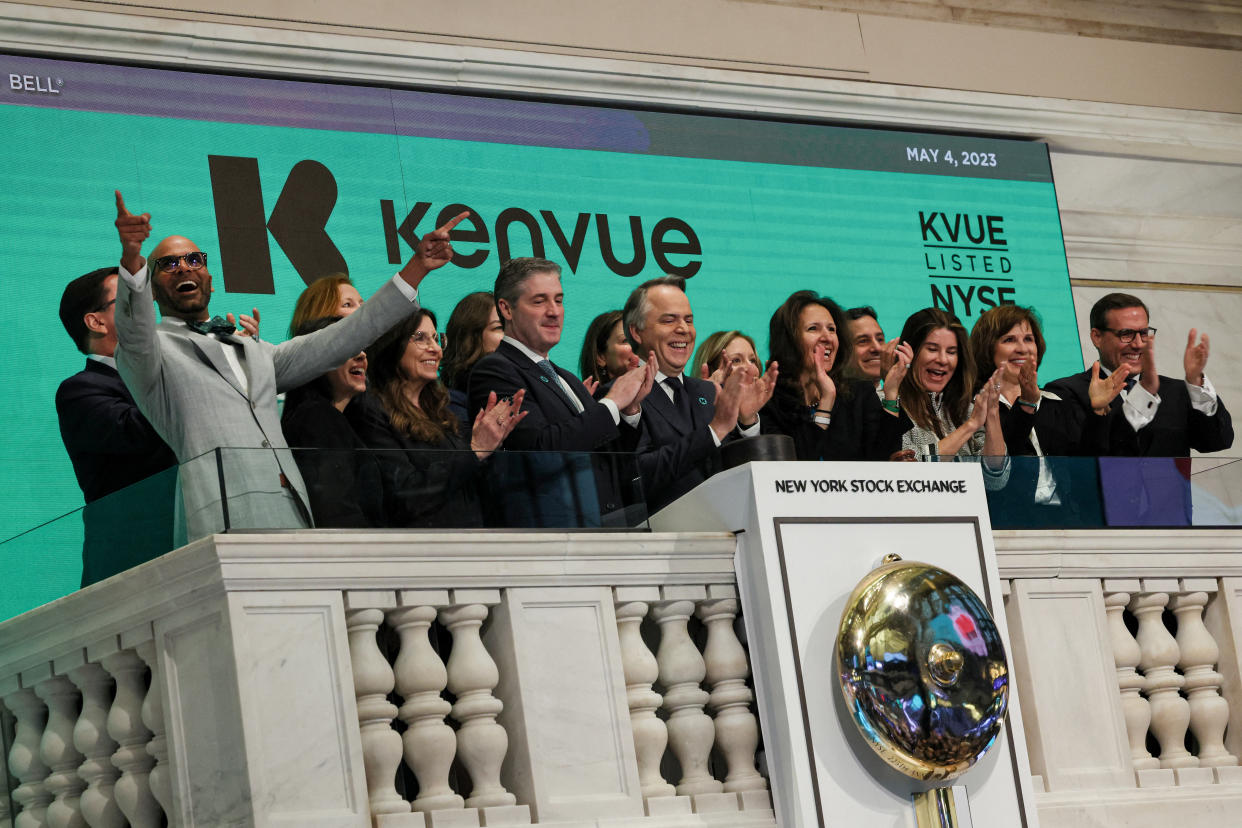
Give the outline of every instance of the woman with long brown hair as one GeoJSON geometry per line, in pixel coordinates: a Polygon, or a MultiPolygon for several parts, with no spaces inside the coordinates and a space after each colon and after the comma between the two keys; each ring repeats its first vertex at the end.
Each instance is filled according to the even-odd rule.
{"type": "Polygon", "coordinates": [[[593,393],[599,386],[605,386],[627,371],[637,366],[639,361],[625,335],[622,324],[622,310],[610,310],[596,316],[588,327],[580,353],[579,366],[579,376],[593,393]]]}
{"type": "Polygon", "coordinates": [[[484,356],[495,351],[504,335],[492,293],[487,291],[469,293],[459,301],[450,315],[446,328],[447,343],[445,347],[441,369],[441,378],[449,392],[449,407],[462,425],[467,424],[467,394],[469,374],[475,363],[484,356]]]}
{"type": "Polygon", "coordinates": [[[347,410],[355,429],[369,448],[386,450],[377,455],[383,474],[385,509],[393,526],[470,528],[484,524],[478,487],[484,463],[525,415],[521,410],[523,392],[506,401],[497,401],[494,393],[474,421],[469,438],[463,437],[457,417],[449,410],[448,391],[437,377],[446,338],[437,332],[435,314],[423,307],[368,348],[368,377],[373,395],[381,405],[355,406],[347,410]]]}
{"type": "Polygon", "coordinates": [[[915,360],[900,384],[900,404],[912,425],[902,437],[902,448],[923,456],[1004,457],[1006,449],[998,411],[1000,371],[990,372],[977,395],[973,393],[976,375],[965,329],[956,317],[938,308],[929,307],[916,312],[907,319],[900,338],[910,346],[915,360]]]}
{"type": "Polygon", "coordinates": [[[769,329],[769,359],[783,367],[772,398],[761,411],[761,426],[764,433],[783,433],[794,439],[796,456],[801,460],[889,460],[900,448],[902,423],[896,411],[884,407],[869,382],[843,378],[844,358],[838,359],[845,322],[843,312],[837,302],[808,290],[794,292],[771,317],[769,329]]]}

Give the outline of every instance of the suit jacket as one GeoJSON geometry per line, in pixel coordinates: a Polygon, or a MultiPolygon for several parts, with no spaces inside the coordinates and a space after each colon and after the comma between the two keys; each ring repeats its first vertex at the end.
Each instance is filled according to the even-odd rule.
{"type": "Polygon", "coordinates": [[[1136,432],[1125,417],[1122,410],[1123,402],[1120,395],[1112,402],[1103,423],[1088,418],[1099,418],[1091,411],[1089,395],[1090,371],[1052,381],[1046,388],[1077,408],[1083,423],[1083,432],[1075,447],[1076,454],[1123,457],[1186,457],[1192,449],[1203,452],[1220,451],[1231,447],[1234,435],[1230,416],[1222,400],[1218,399],[1216,413],[1210,417],[1192,408],[1185,380],[1160,376],[1159,395],[1161,399],[1155,418],[1150,424],[1136,432]]]}
{"type": "Polygon", "coordinates": [[[865,381],[852,381],[849,396],[839,394],[834,404],[829,427],[824,430],[814,423],[811,412],[804,402],[800,390],[791,390],[789,385],[779,385],[773,397],[761,412],[762,432],[785,434],[794,439],[797,460],[887,460],[901,448],[902,433],[911,425],[907,419],[884,412],[871,382],[865,381]]]}
{"type": "Polygon", "coordinates": [[[150,277],[136,293],[123,276],[118,283],[116,318],[119,344],[116,354],[119,368],[139,407],[180,461],[188,540],[230,527],[295,528],[310,524],[305,485],[289,452],[277,417],[276,394],[303,384],[352,357],[417,308],[390,281],[356,312],[328,328],[275,345],[250,337],[230,337],[231,346],[167,320],[156,325],[150,277]],[[248,377],[249,391],[243,391],[225,356],[224,347],[238,347],[239,359],[248,377]]]}
{"type": "Polygon", "coordinates": [[[635,449],[649,510],[655,512],[693,489],[721,468],[719,449],[709,429],[709,424],[714,416],[715,386],[711,381],[683,376],[683,391],[689,400],[690,420],[686,418],[663,390],[655,387],[643,402],[635,449]]]}
{"type": "Polygon", "coordinates": [[[456,433],[446,434],[442,440],[434,442],[419,440],[394,428],[387,412],[377,400],[369,400],[363,404],[350,405],[346,413],[356,432],[370,449],[377,449],[375,459],[381,471],[384,509],[392,526],[426,528],[475,528],[483,525],[479,487],[486,467],[469,448],[469,442],[456,433]]]}
{"type": "Polygon", "coordinates": [[[110,366],[88,358],[84,370],[64,380],[58,388],[55,399],[61,435],[86,502],[90,503],[175,464],[177,459],[139,410],[119,373],[110,366]]]}
{"type": "Polygon", "coordinates": [[[506,525],[554,528],[601,525],[602,516],[621,509],[625,472],[612,463],[594,463],[586,452],[615,450],[620,432],[608,408],[593,399],[579,379],[559,367],[555,368],[585,409],[580,414],[528,356],[504,340],[496,351],[483,357],[474,366],[469,377],[469,418],[471,422],[487,401],[490,391],[505,399],[525,389],[524,418],[505,441],[505,448],[527,453],[500,452],[493,457],[495,496],[502,509],[501,521],[506,525]]]}
{"type": "Polygon", "coordinates": [[[175,472],[158,474],[176,465],[176,458],[141,413],[117,371],[104,363],[88,359],[84,370],[62,381],[55,399],[61,435],[86,502],[83,512],[84,533],[82,586],[86,586],[174,549],[174,520],[175,472]]]}

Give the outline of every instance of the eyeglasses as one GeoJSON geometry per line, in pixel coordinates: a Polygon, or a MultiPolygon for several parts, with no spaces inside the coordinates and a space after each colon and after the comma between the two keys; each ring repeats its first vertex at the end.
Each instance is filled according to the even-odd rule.
{"type": "Polygon", "coordinates": [[[437,332],[429,334],[423,331],[417,331],[409,337],[409,341],[425,348],[429,348],[433,343],[443,350],[447,347],[447,334],[437,332]]]}
{"type": "Polygon", "coordinates": [[[1113,333],[1123,344],[1128,344],[1132,342],[1136,336],[1141,335],[1146,339],[1153,339],[1158,329],[1151,327],[1139,329],[1119,329],[1103,328],[1102,330],[1113,333]]]}
{"type": "Polygon", "coordinates": [[[156,258],[152,263],[155,270],[166,273],[174,271],[178,266],[180,262],[184,261],[187,268],[195,271],[205,266],[207,262],[207,254],[199,251],[193,251],[182,255],[173,255],[156,258]]]}

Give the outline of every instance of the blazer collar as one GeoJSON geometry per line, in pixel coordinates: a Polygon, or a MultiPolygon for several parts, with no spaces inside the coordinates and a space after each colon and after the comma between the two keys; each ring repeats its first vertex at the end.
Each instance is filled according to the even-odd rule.
{"type": "MultiPolygon", "coordinates": [[[[210,365],[222,378],[244,398],[248,398],[246,393],[239,383],[236,374],[222,351],[226,344],[212,336],[200,334],[190,330],[182,320],[168,316],[160,322],[160,328],[174,335],[181,337],[193,347],[203,361],[210,365]]],[[[229,336],[226,341],[242,346],[241,358],[244,358],[246,349],[244,340],[235,336],[229,336]]]]}

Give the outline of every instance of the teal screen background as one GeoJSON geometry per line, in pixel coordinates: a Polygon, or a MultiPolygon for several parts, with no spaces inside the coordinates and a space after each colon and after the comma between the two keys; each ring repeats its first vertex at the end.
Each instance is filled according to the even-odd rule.
{"type": "MultiPolygon", "coordinates": [[[[152,214],[153,242],[170,234],[187,235],[209,254],[215,286],[212,313],[261,311],[263,338],[284,340],[295,300],[305,284],[273,238],[267,239],[276,292],[252,294],[227,291],[207,156],[257,158],[264,208],[270,214],[293,166],[309,158],[330,170],[338,193],[325,228],[365,298],[400,267],[389,260],[380,201],[392,200],[398,223],[419,202],[431,203],[416,232],[427,233],[443,207],[468,204],[491,239],[486,243],[454,243],[459,255],[490,250],[478,268],[449,265],[428,276],[419,294],[444,325],[457,299],[474,290],[490,290],[499,265],[494,222],[503,209],[518,207],[540,220],[546,256],[566,262],[539,212],[549,210],[568,234],[582,212],[591,216],[578,268],[563,272],[567,324],[552,359],[575,371],[585,328],[597,313],[620,306],[639,281],[662,274],[650,251],[652,227],[671,216],[691,225],[703,253],[671,255],[672,264],[703,263],[688,285],[700,343],[715,330],[735,328],[754,336],[765,356],[769,316],[790,292],[810,287],[844,306],[872,304],[888,337],[897,335],[907,314],[933,303],[933,290],[1010,287],[1012,300],[1040,311],[1049,348],[1039,375],[1045,381],[1083,368],[1053,183],[1043,144],[650,113],[367,89],[370,98],[408,103],[414,116],[393,105],[391,121],[361,119],[357,131],[349,130],[349,87],[257,79],[235,80],[262,89],[262,107],[253,99],[202,107],[184,117],[107,110],[97,97],[89,105],[71,100],[72,78],[126,71],[136,94],[158,99],[164,82],[217,89],[235,79],[176,72],[29,60],[32,71],[66,76],[59,101],[6,96],[0,114],[8,141],[1,171],[0,267],[7,357],[0,365],[9,399],[9,422],[0,451],[4,480],[0,538],[9,538],[80,507],[82,498],[60,440],[53,400],[57,385],[84,365],[56,316],[60,295],[69,279],[119,260],[113,191],[120,188],[131,211],[152,214]],[[956,251],[924,246],[918,211],[1002,216],[1010,282],[930,277],[925,254],[956,251]],[[998,167],[969,170],[906,160],[906,146],[964,148],[995,153],[998,167]],[[597,214],[606,215],[616,259],[634,259],[629,217],[640,218],[646,262],[640,274],[626,278],[608,270],[600,250],[597,214]],[[487,131],[489,106],[539,124],[524,143],[512,142],[513,129],[487,131]],[[619,143],[616,128],[574,137],[574,126],[604,111],[630,130],[619,143]],[[317,114],[298,114],[319,90],[340,117],[327,129],[317,114]],[[571,139],[541,146],[539,136],[569,131],[571,139]],[[452,118],[434,120],[447,99],[452,118]],[[742,137],[712,142],[727,128],[742,137]],[[743,140],[750,129],[765,143],[743,140]],[[835,146],[844,160],[832,167],[835,146]]],[[[75,590],[80,576],[81,515],[74,514],[0,546],[0,619],[75,590]]],[[[532,254],[531,234],[515,223],[508,234],[512,255],[532,254]]],[[[984,307],[974,298],[968,310],[959,297],[953,309],[969,328],[984,307]]]]}

